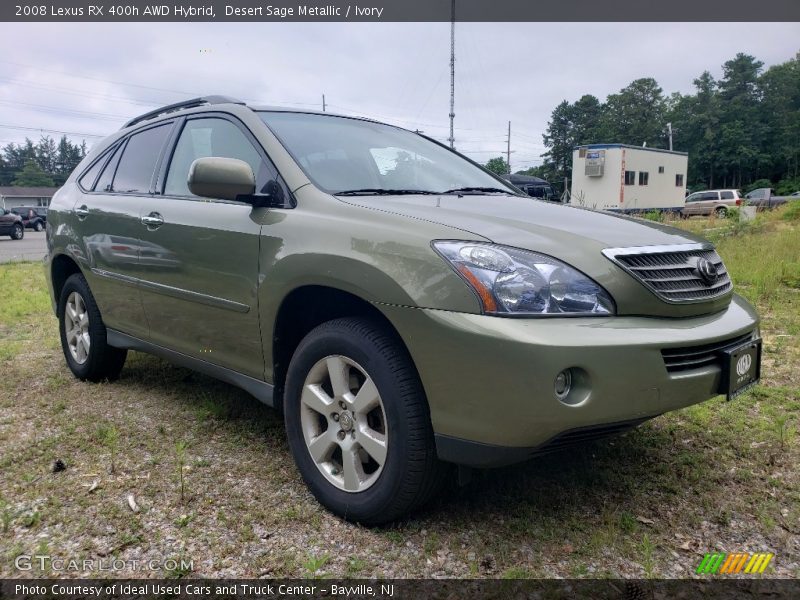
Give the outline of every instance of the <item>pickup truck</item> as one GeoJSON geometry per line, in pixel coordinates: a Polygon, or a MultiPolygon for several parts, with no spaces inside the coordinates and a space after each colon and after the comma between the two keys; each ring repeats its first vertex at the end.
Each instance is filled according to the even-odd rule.
{"type": "Polygon", "coordinates": [[[773,208],[784,204],[790,200],[790,198],[785,196],[777,196],[773,188],[760,188],[753,190],[745,195],[746,205],[755,206],[760,210],[773,208]]]}

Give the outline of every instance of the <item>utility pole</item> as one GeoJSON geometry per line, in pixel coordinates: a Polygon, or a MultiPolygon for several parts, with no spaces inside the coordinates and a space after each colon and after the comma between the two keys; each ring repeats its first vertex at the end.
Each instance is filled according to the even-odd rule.
{"type": "Polygon", "coordinates": [[[326,103],[325,94],[322,94],[322,111],[325,112],[326,110],[326,103]]]}
{"type": "Polygon", "coordinates": [[[454,119],[455,115],[454,110],[454,97],[455,65],[455,0],[451,0],[451,36],[450,79],[450,111],[449,115],[450,123],[450,134],[448,140],[451,149],[454,149],[454,119]]]}
{"type": "Polygon", "coordinates": [[[672,151],[673,149],[673,139],[672,124],[670,121],[667,125],[669,137],[669,150],[672,151]]]}
{"type": "Polygon", "coordinates": [[[507,150],[507,167],[509,176],[511,173],[511,168],[510,161],[511,147],[510,143],[511,137],[511,121],[509,121],[508,124],[507,150]]]}

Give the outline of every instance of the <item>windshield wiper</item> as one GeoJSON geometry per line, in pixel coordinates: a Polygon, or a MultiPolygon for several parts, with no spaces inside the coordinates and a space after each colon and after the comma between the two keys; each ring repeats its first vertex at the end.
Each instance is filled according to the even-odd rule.
{"type": "Polygon", "coordinates": [[[460,194],[471,193],[475,194],[486,193],[493,193],[514,194],[509,190],[504,190],[499,188],[489,187],[481,187],[469,186],[465,187],[450,189],[440,193],[445,194],[460,194]]]}
{"type": "Polygon", "coordinates": [[[360,195],[415,195],[419,194],[432,195],[438,194],[435,192],[426,190],[404,189],[365,188],[362,189],[346,190],[345,191],[335,192],[334,195],[349,195],[353,196],[360,195]]]}

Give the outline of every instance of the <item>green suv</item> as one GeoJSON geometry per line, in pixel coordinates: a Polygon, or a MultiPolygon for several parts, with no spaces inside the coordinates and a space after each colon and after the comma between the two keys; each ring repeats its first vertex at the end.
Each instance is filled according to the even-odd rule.
{"type": "Polygon", "coordinates": [[[168,106],[135,119],[97,145],[54,196],[48,216],[46,271],[66,362],[77,378],[94,381],[118,377],[129,349],[148,352],[236,385],[283,413],[291,451],[302,476],[318,500],[339,516],[369,524],[389,521],[426,502],[441,483],[448,464],[483,468],[510,464],[563,445],[625,430],[657,415],[723,394],[734,396],[758,381],[761,343],[755,309],[736,294],[720,257],[705,240],[664,225],[535,200],[456,152],[420,134],[365,119],[254,106],[216,95],[168,106]]]}

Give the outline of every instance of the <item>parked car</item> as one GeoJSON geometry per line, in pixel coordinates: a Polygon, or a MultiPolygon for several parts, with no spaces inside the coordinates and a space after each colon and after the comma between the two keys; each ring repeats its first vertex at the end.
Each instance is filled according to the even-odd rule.
{"type": "Polygon", "coordinates": [[[368,524],[390,521],[425,503],[446,479],[450,462],[469,468],[511,464],[564,445],[626,430],[658,415],[723,394],[732,398],[759,381],[760,355],[759,319],[753,307],[736,293],[722,260],[710,243],[690,233],[660,224],[546,202],[535,202],[467,158],[424,135],[366,119],[248,105],[220,96],[168,106],[137,118],[95,146],[51,200],[45,269],[66,363],[77,378],[96,381],[118,377],[129,349],[149,352],[239,386],[283,413],[290,448],[299,472],[316,498],[338,516],[368,524]],[[158,262],[143,261],[128,248],[157,248],[158,262]]]}
{"type": "Polygon", "coordinates": [[[791,198],[795,198],[800,197],[800,191],[797,191],[791,194],[790,195],[791,198]]]}
{"type": "Polygon", "coordinates": [[[681,215],[685,217],[699,215],[709,215],[714,214],[720,217],[725,217],[729,208],[741,206],[744,201],[739,191],[734,189],[726,189],[722,190],[710,190],[692,193],[686,198],[684,207],[681,211],[681,215]]]}
{"type": "Polygon", "coordinates": [[[541,178],[531,176],[514,174],[500,176],[530,196],[547,201],[560,202],[561,200],[559,195],[553,186],[547,181],[541,178]]]}
{"type": "Polygon", "coordinates": [[[784,204],[789,201],[789,196],[777,196],[773,188],[759,188],[750,192],[745,195],[746,201],[748,205],[757,207],[758,210],[764,210],[774,208],[784,204]]]}
{"type": "Polygon", "coordinates": [[[24,236],[24,225],[20,216],[6,209],[0,209],[2,212],[0,214],[0,236],[8,235],[13,240],[21,240],[24,236]]]}
{"type": "Polygon", "coordinates": [[[27,228],[33,229],[38,232],[43,231],[46,223],[46,208],[21,206],[12,208],[11,211],[21,217],[24,225],[27,228]]]}

